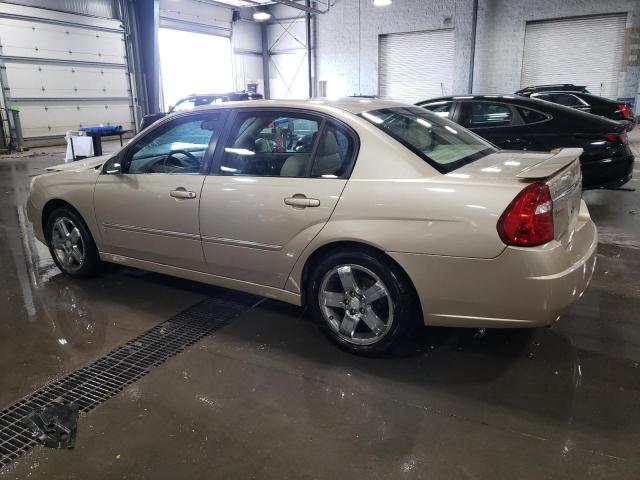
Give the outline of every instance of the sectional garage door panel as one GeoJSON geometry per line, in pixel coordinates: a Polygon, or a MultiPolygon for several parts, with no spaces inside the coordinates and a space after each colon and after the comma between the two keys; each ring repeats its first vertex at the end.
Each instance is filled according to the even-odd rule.
{"type": "Polygon", "coordinates": [[[91,17],[10,4],[0,3],[0,65],[3,69],[4,94],[8,104],[19,105],[23,136],[33,144],[63,135],[69,130],[76,130],[82,126],[118,124],[129,130],[134,130],[131,87],[128,70],[123,28],[119,20],[91,17]]]}
{"type": "Polygon", "coordinates": [[[383,35],[379,37],[379,95],[384,98],[388,98],[413,103],[422,100],[452,93],[454,52],[454,30],[443,30],[383,35]]]}
{"type": "Polygon", "coordinates": [[[523,87],[542,84],[571,83],[586,86],[593,93],[615,99],[618,94],[618,82],[624,44],[624,35],[626,23],[626,14],[608,16],[588,17],[538,22],[531,22],[526,25],[521,85],[523,87]]]}
{"type": "Polygon", "coordinates": [[[23,131],[24,138],[33,138],[57,136],[64,136],[67,130],[76,130],[82,126],[101,125],[122,125],[129,128],[131,120],[129,102],[125,101],[112,101],[108,103],[100,101],[84,101],[76,103],[59,101],[41,104],[25,103],[20,106],[20,115],[23,131]]]}
{"type": "Polygon", "coordinates": [[[126,65],[125,52],[122,33],[90,29],[66,25],[59,25],[46,23],[34,19],[33,21],[20,19],[0,18],[0,28],[2,44],[2,53],[7,56],[32,57],[44,59],[101,62],[126,65]]]}
{"type": "Polygon", "coordinates": [[[109,68],[89,66],[69,65],[61,65],[45,63],[17,62],[5,61],[6,75],[10,89],[12,98],[18,99],[31,98],[29,99],[40,98],[44,99],[61,97],[74,98],[128,98],[128,82],[127,73],[124,68],[109,68]]]}

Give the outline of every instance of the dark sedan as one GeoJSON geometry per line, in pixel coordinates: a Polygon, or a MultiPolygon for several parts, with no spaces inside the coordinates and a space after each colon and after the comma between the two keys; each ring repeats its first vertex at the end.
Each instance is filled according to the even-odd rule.
{"type": "Polygon", "coordinates": [[[578,86],[570,84],[565,84],[561,85],[548,85],[529,87],[522,89],[515,93],[518,95],[548,101],[618,121],[626,123],[628,132],[635,127],[636,121],[635,114],[630,104],[619,100],[613,100],[592,94],[583,86],[578,86]]]}
{"type": "Polygon", "coordinates": [[[488,95],[484,96],[457,96],[432,99],[416,104],[466,127],[501,148],[511,150],[531,150],[546,151],[563,147],[579,147],[585,149],[580,158],[583,175],[583,188],[618,187],[629,181],[632,176],[634,158],[629,145],[625,127],[622,123],[549,102],[512,95],[488,95]]]}

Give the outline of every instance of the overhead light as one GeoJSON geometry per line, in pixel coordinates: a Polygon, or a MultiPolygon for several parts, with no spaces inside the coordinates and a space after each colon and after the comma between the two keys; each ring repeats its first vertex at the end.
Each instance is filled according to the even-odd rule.
{"type": "Polygon", "coordinates": [[[257,21],[265,21],[270,19],[271,18],[271,14],[263,10],[256,10],[253,14],[253,19],[257,21]]]}
{"type": "Polygon", "coordinates": [[[373,5],[376,7],[381,7],[388,6],[392,4],[392,0],[373,0],[373,5]]]}

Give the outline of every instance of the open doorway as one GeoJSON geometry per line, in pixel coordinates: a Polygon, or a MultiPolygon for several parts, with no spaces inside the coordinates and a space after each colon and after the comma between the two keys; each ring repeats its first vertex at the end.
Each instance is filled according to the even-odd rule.
{"type": "Polygon", "coordinates": [[[165,110],[182,98],[193,93],[225,93],[231,91],[233,87],[231,48],[230,38],[166,28],[160,28],[158,32],[163,96],[165,110]]]}

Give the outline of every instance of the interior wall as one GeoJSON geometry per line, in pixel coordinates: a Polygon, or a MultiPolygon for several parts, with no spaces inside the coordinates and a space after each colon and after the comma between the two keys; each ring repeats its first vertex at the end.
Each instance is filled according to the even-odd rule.
{"type": "Polygon", "coordinates": [[[262,50],[261,27],[259,23],[245,19],[241,19],[233,24],[233,32],[232,39],[234,71],[234,87],[236,91],[240,91],[247,90],[247,83],[257,83],[257,92],[264,95],[263,61],[262,56],[262,50]]]}
{"type": "Polygon", "coordinates": [[[564,0],[560,2],[553,0],[480,0],[479,4],[474,81],[474,93],[496,93],[513,92],[520,88],[525,30],[526,22],[530,21],[623,12],[627,12],[627,26],[625,36],[625,43],[618,84],[618,97],[638,97],[640,72],[640,0],[611,0],[604,2],[597,0],[564,0]]]}
{"type": "Polygon", "coordinates": [[[640,104],[639,86],[640,72],[640,0],[562,0],[479,0],[473,81],[473,91],[469,85],[473,14],[473,0],[395,0],[390,6],[378,8],[373,6],[372,0],[336,0],[329,13],[315,16],[315,31],[316,82],[327,81],[327,95],[334,96],[359,94],[378,95],[378,37],[383,34],[453,28],[455,32],[455,56],[453,89],[452,94],[485,93],[512,93],[520,88],[525,27],[527,21],[623,12],[627,12],[627,25],[622,63],[620,67],[619,97],[637,97],[636,104],[640,104]]]}
{"type": "Polygon", "coordinates": [[[466,93],[468,88],[473,0],[397,0],[387,7],[374,7],[371,0],[337,0],[328,13],[316,16],[316,57],[317,81],[327,81],[327,94],[331,96],[353,95],[355,94],[378,95],[378,37],[384,34],[445,29],[453,28],[455,33],[455,57],[453,90],[450,94],[466,93]]]}

